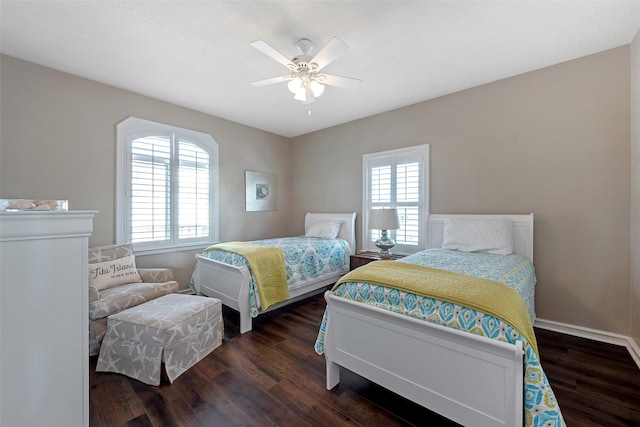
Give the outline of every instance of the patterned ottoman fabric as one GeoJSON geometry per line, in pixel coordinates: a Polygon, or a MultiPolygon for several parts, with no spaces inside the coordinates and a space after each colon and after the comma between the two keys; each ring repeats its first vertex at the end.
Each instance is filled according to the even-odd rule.
{"type": "Polygon", "coordinates": [[[171,382],[210,353],[221,344],[223,336],[223,324],[220,299],[180,294],[169,294],[113,315],[108,318],[106,335],[102,344],[96,371],[120,373],[150,385],[159,385],[161,377],[161,366],[164,362],[167,377],[171,382]]]}
{"type": "Polygon", "coordinates": [[[175,281],[169,281],[164,283],[148,283],[146,282],[134,283],[107,289],[100,292],[100,298],[89,303],[89,354],[92,356],[98,354],[106,329],[107,317],[126,309],[131,308],[167,294],[178,292],[179,284],[175,281]]]}

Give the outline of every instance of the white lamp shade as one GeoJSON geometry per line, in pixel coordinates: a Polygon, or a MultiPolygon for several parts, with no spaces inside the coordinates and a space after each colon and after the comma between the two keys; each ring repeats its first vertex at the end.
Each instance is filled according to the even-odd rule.
{"type": "Polygon", "coordinates": [[[315,97],[320,97],[324,91],[325,89],[324,85],[321,84],[314,80],[312,80],[309,86],[315,97]]]}
{"type": "Polygon", "coordinates": [[[397,209],[393,208],[394,209],[371,209],[369,216],[369,229],[380,230],[390,230],[397,229],[400,227],[397,209]]]}
{"type": "Polygon", "coordinates": [[[291,93],[296,94],[301,89],[302,85],[302,83],[300,77],[294,77],[288,84],[288,89],[289,89],[291,93]]]}
{"type": "Polygon", "coordinates": [[[313,103],[315,101],[315,97],[312,91],[309,87],[304,87],[306,88],[301,89],[298,93],[294,98],[294,99],[302,101],[302,104],[306,105],[309,104],[313,103]]]}
{"type": "Polygon", "coordinates": [[[305,90],[303,89],[298,90],[298,91],[294,97],[295,100],[302,101],[303,103],[308,100],[307,99],[306,97],[305,90]]]}

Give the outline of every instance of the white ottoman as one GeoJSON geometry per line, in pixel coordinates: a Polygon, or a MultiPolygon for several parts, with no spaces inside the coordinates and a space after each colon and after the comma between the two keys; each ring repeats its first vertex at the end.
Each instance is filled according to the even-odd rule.
{"type": "Polygon", "coordinates": [[[150,385],[159,385],[161,378],[161,367],[163,362],[170,383],[192,366],[205,357],[221,344],[223,336],[223,323],[220,300],[208,297],[178,294],[169,294],[108,317],[106,334],[100,350],[96,371],[120,373],[150,385]]]}

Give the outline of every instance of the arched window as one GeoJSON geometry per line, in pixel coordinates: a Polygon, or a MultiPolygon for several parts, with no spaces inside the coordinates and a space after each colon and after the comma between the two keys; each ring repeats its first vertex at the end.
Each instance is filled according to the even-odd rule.
{"type": "Polygon", "coordinates": [[[218,146],[211,136],[203,133],[136,118],[129,118],[117,125],[118,153],[117,212],[117,243],[132,242],[137,252],[151,251],[156,252],[202,246],[218,241],[218,146]]]}

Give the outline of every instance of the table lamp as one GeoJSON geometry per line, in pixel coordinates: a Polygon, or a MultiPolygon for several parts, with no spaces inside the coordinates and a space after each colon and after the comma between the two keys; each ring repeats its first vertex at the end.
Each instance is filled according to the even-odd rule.
{"type": "Polygon", "coordinates": [[[368,228],[374,230],[380,230],[381,232],[380,238],[374,243],[380,250],[380,256],[384,258],[392,256],[391,255],[390,249],[395,246],[395,241],[388,236],[388,230],[399,229],[399,221],[397,210],[394,208],[390,209],[373,209],[370,211],[368,228]]]}

